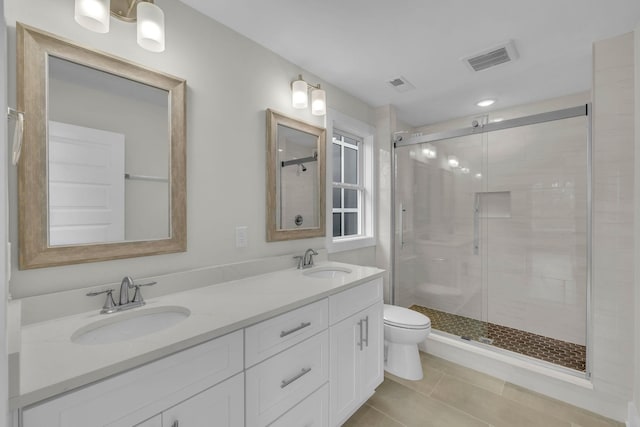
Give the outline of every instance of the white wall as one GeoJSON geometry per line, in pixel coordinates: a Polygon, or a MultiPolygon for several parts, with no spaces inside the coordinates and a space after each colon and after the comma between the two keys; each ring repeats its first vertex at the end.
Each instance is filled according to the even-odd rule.
{"type": "MultiPolygon", "coordinates": [[[[73,1],[55,2],[48,0],[7,0],[6,15],[10,33],[9,70],[15,70],[15,22],[19,21],[80,43],[182,78],[187,79],[187,131],[188,251],[184,253],[25,271],[14,270],[10,286],[15,297],[22,297],[113,282],[128,274],[136,278],[209,265],[216,265],[273,255],[304,251],[308,247],[324,247],[324,238],[272,243],[265,242],[265,109],[270,108],[321,126],[324,119],[312,116],[309,110],[292,110],[290,102],[290,83],[300,72],[311,83],[321,83],[327,91],[327,101],[330,107],[366,123],[374,124],[374,112],[369,106],[301,69],[255,43],[174,0],[158,0],[157,4],[164,10],[166,18],[166,52],[159,54],[149,53],[136,45],[135,26],[112,19],[110,34],[97,34],[86,30],[74,22],[73,1]],[[248,248],[235,248],[234,228],[240,225],[248,226],[248,248]]],[[[10,178],[10,238],[17,243],[16,177],[14,171],[10,178]]],[[[10,75],[9,97],[15,100],[15,75],[10,75]]],[[[372,253],[369,249],[360,255],[368,262],[374,261],[372,253]]],[[[14,244],[13,259],[17,259],[17,245],[14,244]]],[[[353,259],[359,259],[359,255],[345,254],[353,259]]]]}

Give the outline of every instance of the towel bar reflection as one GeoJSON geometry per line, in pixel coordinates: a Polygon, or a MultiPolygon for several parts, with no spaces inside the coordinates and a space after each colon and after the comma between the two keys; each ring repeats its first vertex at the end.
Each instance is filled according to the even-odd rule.
{"type": "Polygon", "coordinates": [[[16,121],[14,132],[12,151],[12,164],[17,165],[20,157],[22,146],[23,137],[24,129],[24,112],[19,111],[9,107],[7,110],[7,117],[9,121],[13,117],[16,121]]]}

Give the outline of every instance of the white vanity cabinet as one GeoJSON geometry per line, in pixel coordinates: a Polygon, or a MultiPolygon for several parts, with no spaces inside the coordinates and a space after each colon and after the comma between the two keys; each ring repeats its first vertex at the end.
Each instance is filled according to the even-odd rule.
{"type": "Polygon", "coordinates": [[[375,389],[383,380],[383,319],[382,280],[378,279],[332,296],[329,301],[330,309],[330,403],[331,426],[340,426],[374,393],[375,389]]]}
{"type": "Polygon", "coordinates": [[[218,427],[244,427],[244,375],[240,373],[224,382],[202,392],[140,424],[134,427],[201,427],[214,425],[218,427]]]}
{"type": "Polygon", "coordinates": [[[220,337],[102,380],[96,375],[96,382],[23,409],[21,427],[217,427],[338,427],[371,396],[383,378],[383,342],[382,279],[378,278],[331,295],[220,337]]]}
{"type": "MultiPolygon", "coordinates": [[[[143,427],[156,426],[157,415],[172,408],[178,408],[194,397],[194,406],[206,420],[208,407],[220,404],[219,393],[237,396],[226,398],[228,402],[240,401],[240,413],[231,418],[240,422],[229,426],[243,426],[244,395],[243,352],[243,331],[240,330],[123,373],[23,410],[21,427],[130,427],[144,422],[143,427]],[[227,389],[229,382],[235,378],[235,389],[227,389]],[[202,402],[202,396],[213,399],[202,402]],[[223,381],[234,376],[231,380],[223,381]]],[[[202,425],[179,422],[180,427],[198,427],[202,425]]]]}

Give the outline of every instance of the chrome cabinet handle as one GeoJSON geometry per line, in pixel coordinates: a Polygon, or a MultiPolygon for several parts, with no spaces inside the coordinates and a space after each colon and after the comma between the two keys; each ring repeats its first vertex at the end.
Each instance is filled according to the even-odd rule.
{"type": "Polygon", "coordinates": [[[360,340],[358,344],[360,348],[361,352],[363,349],[363,321],[362,319],[358,322],[360,335],[360,340]]]}
{"type": "Polygon", "coordinates": [[[364,322],[366,322],[365,336],[367,337],[362,340],[366,343],[366,347],[368,347],[369,341],[369,316],[366,316],[364,320],[364,322]]]}
{"type": "Polygon", "coordinates": [[[302,377],[310,372],[311,372],[312,368],[310,367],[308,368],[303,368],[300,373],[296,374],[295,376],[287,380],[282,380],[281,382],[281,386],[279,386],[283,389],[289,385],[302,377]]]}
{"type": "Polygon", "coordinates": [[[311,325],[311,322],[303,322],[298,326],[292,329],[285,331],[281,331],[280,336],[282,338],[293,333],[305,328],[311,325]]]}

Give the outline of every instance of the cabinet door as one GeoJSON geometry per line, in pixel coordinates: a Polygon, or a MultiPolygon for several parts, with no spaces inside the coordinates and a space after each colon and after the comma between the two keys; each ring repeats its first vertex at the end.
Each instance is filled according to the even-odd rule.
{"type": "Polygon", "coordinates": [[[365,345],[361,354],[360,368],[361,376],[361,399],[366,400],[372,395],[377,387],[382,383],[384,376],[383,313],[383,304],[380,302],[365,310],[360,316],[365,319],[364,336],[365,345]]]}
{"type": "Polygon", "coordinates": [[[244,374],[241,373],[212,388],[206,390],[167,410],[162,413],[162,427],[244,427],[244,374]]]}
{"type": "Polygon", "coordinates": [[[338,323],[330,328],[330,411],[331,425],[340,425],[360,404],[359,366],[361,333],[360,322],[360,315],[356,314],[338,323]]]}

